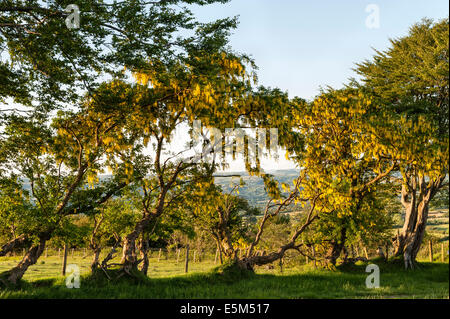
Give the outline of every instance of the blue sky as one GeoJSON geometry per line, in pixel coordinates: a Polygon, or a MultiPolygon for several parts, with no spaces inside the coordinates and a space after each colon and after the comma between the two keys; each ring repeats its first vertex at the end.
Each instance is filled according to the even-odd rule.
{"type": "MultiPolygon", "coordinates": [[[[410,26],[425,17],[438,20],[449,16],[449,5],[447,0],[393,0],[389,1],[335,0],[232,0],[228,3],[204,6],[192,6],[193,12],[200,21],[208,22],[219,18],[239,16],[240,24],[231,37],[231,45],[234,50],[251,55],[259,68],[258,72],[260,85],[276,87],[289,92],[290,97],[298,96],[310,100],[319,93],[320,87],[331,86],[338,89],[355,75],[352,69],[356,63],[372,57],[374,48],[384,51],[389,45],[389,39],[406,35],[410,26]],[[366,12],[366,7],[373,4],[379,7],[380,28],[367,28],[366,21],[371,12],[366,12]]],[[[283,151],[279,152],[279,160],[270,159],[262,159],[262,167],[267,170],[295,168],[294,164],[286,160],[283,151]]],[[[181,130],[174,139],[174,149],[182,149],[187,137],[186,131],[181,130]]],[[[229,171],[245,171],[245,166],[241,157],[230,163],[229,171]]]]}
{"type": "Polygon", "coordinates": [[[229,3],[194,8],[194,12],[201,21],[210,21],[215,18],[239,15],[240,25],[231,38],[231,44],[234,50],[252,55],[259,68],[260,84],[280,88],[288,91],[291,97],[296,96],[311,99],[318,93],[320,86],[330,86],[338,88],[355,74],[351,70],[355,63],[371,57],[373,53],[372,48],[386,49],[390,38],[406,35],[410,26],[425,17],[436,19],[448,17],[449,8],[448,1],[440,0],[395,0],[387,1],[335,0],[233,0],[229,3]],[[375,4],[379,6],[380,28],[366,28],[366,19],[371,14],[365,11],[368,4],[375,4]]]}
{"type": "MultiPolygon", "coordinates": [[[[229,3],[202,7],[194,7],[193,11],[200,20],[206,22],[218,18],[239,15],[240,25],[231,38],[231,45],[234,50],[251,55],[255,59],[258,69],[260,84],[287,90],[291,97],[298,96],[309,100],[319,93],[320,87],[331,86],[338,89],[352,77],[356,76],[352,70],[355,64],[373,56],[373,48],[384,51],[389,45],[389,39],[406,35],[410,26],[426,17],[436,20],[449,17],[449,5],[447,0],[393,0],[389,1],[333,0],[233,0],[229,3]],[[369,4],[376,4],[379,9],[379,28],[367,28],[366,21],[371,12],[365,12],[369,4]]],[[[282,151],[278,161],[266,159],[261,162],[265,170],[294,168],[293,163],[286,160],[282,151]]],[[[230,163],[230,171],[240,171],[245,170],[242,159],[230,163]]]]}

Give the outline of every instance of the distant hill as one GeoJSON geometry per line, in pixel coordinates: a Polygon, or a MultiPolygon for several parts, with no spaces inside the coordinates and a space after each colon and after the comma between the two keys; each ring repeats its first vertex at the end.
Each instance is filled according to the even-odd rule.
{"type": "MultiPolygon", "coordinates": [[[[264,184],[261,178],[257,177],[251,176],[246,172],[229,172],[225,173],[218,173],[219,176],[230,176],[228,177],[216,177],[216,184],[221,186],[224,192],[231,191],[232,186],[238,184],[241,177],[246,184],[239,189],[239,196],[244,198],[253,206],[263,209],[269,199],[264,189],[264,184]]],[[[448,206],[447,207],[430,211],[427,224],[429,225],[428,231],[433,234],[439,237],[448,239],[449,233],[449,213],[448,206]]],[[[291,169],[289,170],[277,170],[267,171],[267,173],[272,174],[277,181],[293,186],[293,180],[298,177],[299,171],[291,169]]],[[[28,180],[24,178],[24,188],[30,190],[30,185],[28,180]]],[[[403,216],[399,221],[397,227],[402,227],[403,216]]],[[[290,211],[299,211],[294,206],[290,211]]],[[[101,179],[106,179],[110,176],[102,176],[101,179]]]]}
{"type": "MultiPolygon", "coordinates": [[[[235,177],[216,177],[216,184],[221,186],[225,192],[230,191],[233,185],[236,185],[239,181],[240,177],[237,177],[239,175],[245,181],[245,185],[239,189],[239,195],[244,198],[253,206],[263,208],[267,202],[268,197],[264,189],[264,183],[260,177],[249,176],[248,172],[228,172],[226,173],[219,173],[216,175],[230,176],[235,175],[235,177]]],[[[282,183],[293,185],[293,181],[298,175],[298,170],[273,170],[265,172],[273,175],[275,179],[282,183]]],[[[30,184],[28,179],[23,178],[24,189],[30,190],[30,184]]],[[[104,175],[100,177],[102,181],[110,177],[109,175],[104,175]]]]}
{"type": "MultiPolygon", "coordinates": [[[[247,172],[235,172],[219,174],[217,175],[240,175],[245,183],[245,185],[239,189],[239,195],[244,198],[253,206],[260,208],[264,208],[269,198],[264,188],[264,184],[261,177],[250,176],[247,172]]],[[[293,186],[293,181],[298,177],[299,171],[291,169],[289,170],[277,170],[267,171],[267,173],[273,175],[276,180],[287,185],[293,186]]],[[[221,186],[224,191],[226,192],[231,190],[232,185],[239,183],[239,177],[216,177],[216,184],[221,186]]]]}

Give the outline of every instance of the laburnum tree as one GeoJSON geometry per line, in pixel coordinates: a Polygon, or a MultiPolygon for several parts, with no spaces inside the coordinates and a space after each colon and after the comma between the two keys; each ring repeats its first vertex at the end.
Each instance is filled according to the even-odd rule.
{"type": "MultiPolygon", "coordinates": [[[[295,181],[292,190],[284,184],[284,193],[280,188],[279,183],[270,176],[261,172],[261,168],[257,165],[249,168],[249,173],[258,175],[263,178],[266,192],[270,198],[255,228],[249,226],[244,220],[260,213],[259,209],[250,207],[247,202],[238,196],[238,191],[243,182],[232,185],[230,191],[226,193],[222,192],[220,188],[214,184],[212,176],[190,186],[184,201],[189,216],[193,216],[193,221],[197,226],[211,235],[217,244],[221,261],[226,261],[227,265],[250,271],[254,271],[255,266],[262,266],[283,258],[286,252],[293,249],[298,251],[304,245],[298,241],[301,234],[320,216],[316,206],[321,199],[316,188],[309,188],[304,180],[306,175],[302,173],[295,181]],[[288,234],[289,238],[267,254],[262,256],[258,252],[256,248],[260,246],[264,234],[271,221],[275,220],[295,203],[308,202],[312,204],[303,217],[288,234]]],[[[295,140],[286,137],[285,141],[291,141],[295,140]]],[[[297,150],[297,146],[291,148],[297,150]]],[[[276,237],[280,234],[272,234],[276,237]]]]}
{"type": "MultiPolygon", "coordinates": [[[[131,135],[140,137],[144,146],[156,142],[152,168],[148,172],[156,173],[159,192],[155,206],[159,215],[167,194],[181,172],[196,165],[161,158],[163,148],[166,142],[170,142],[171,132],[181,123],[189,123],[198,118],[206,125],[222,128],[235,126],[239,118],[251,115],[258,106],[258,100],[252,92],[250,83],[254,74],[246,74],[244,63],[249,60],[243,56],[237,56],[223,50],[219,53],[213,54],[226,44],[229,29],[235,26],[235,19],[226,19],[206,24],[194,22],[190,10],[176,6],[184,1],[163,1],[150,3],[141,1],[105,3],[91,2],[74,2],[79,5],[82,21],[79,29],[66,29],[60,19],[68,16],[62,13],[64,2],[50,2],[45,6],[39,1],[26,3],[6,3],[2,8],[2,46],[12,52],[8,57],[13,63],[2,65],[6,91],[1,93],[4,98],[16,98],[15,102],[28,106],[37,104],[39,110],[45,111],[79,101],[87,100],[90,108],[81,108],[80,113],[70,120],[85,129],[82,134],[77,134],[73,127],[67,135],[62,129],[58,131],[59,139],[71,138],[81,152],[93,160],[93,167],[86,163],[76,168],[76,186],[84,184],[84,176],[94,182],[101,165],[98,154],[106,156],[105,165],[117,170],[121,167],[128,183],[139,167],[148,167],[144,159],[140,162],[119,145],[118,139],[133,146],[133,141],[126,141],[131,135]],[[126,133],[99,139],[99,126],[113,123],[118,117],[107,115],[122,104],[133,105],[134,109],[121,118],[128,119],[126,133]],[[128,71],[139,75],[141,83],[135,86],[127,82],[128,71]],[[184,37],[174,35],[182,29],[196,30],[190,36],[184,37]],[[111,75],[115,80],[100,85],[100,75],[111,75]],[[87,116],[92,123],[87,126],[83,120],[77,122],[77,117],[87,116]],[[17,79],[24,79],[27,86],[21,87],[17,79]],[[20,96],[11,90],[14,85],[19,88],[20,96]],[[83,139],[88,139],[85,145],[83,139]]],[[[147,215],[124,242],[124,256],[131,252],[134,246],[132,237],[141,233],[151,218],[147,215]]],[[[95,205],[89,205],[71,189],[61,207],[67,205],[73,196],[79,209],[93,210],[95,205]]],[[[30,121],[44,121],[48,113],[42,112],[38,118],[34,113],[30,121]]],[[[184,3],[202,5],[215,2],[198,0],[184,3]]],[[[284,113],[272,107],[276,104],[266,105],[266,109],[272,108],[272,114],[284,113]]],[[[153,193],[147,197],[149,203],[154,201],[153,193]]],[[[5,133],[5,144],[10,138],[9,133],[5,133]]],[[[51,166],[59,165],[55,158],[51,166]]],[[[77,164],[72,157],[69,164],[77,164]]],[[[258,93],[266,96],[264,89],[258,93]]],[[[263,111],[258,115],[264,119],[263,111]]],[[[78,163],[82,156],[76,156],[78,163]]]]}
{"type": "Polygon", "coordinates": [[[151,67],[135,72],[137,91],[135,97],[142,102],[141,106],[134,109],[130,115],[131,122],[129,130],[141,137],[143,145],[152,149],[146,157],[150,163],[147,177],[138,182],[143,191],[142,202],[142,217],[133,230],[123,239],[123,251],[122,262],[124,271],[130,274],[136,268],[138,261],[135,251],[137,239],[143,232],[147,225],[174,206],[185,190],[184,185],[210,175],[215,169],[216,163],[208,164],[203,161],[202,156],[195,155],[187,159],[182,150],[177,154],[165,152],[165,148],[169,146],[177,129],[183,125],[192,126],[195,120],[200,120],[204,126],[212,126],[222,129],[233,127],[246,110],[250,107],[251,74],[246,72],[245,58],[225,52],[208,53],[209,43],[202,43],[202,50],[193,47],[195,54],[183,63],[177,63],[169,67],[157,61],[150,61],[151,67]],[[177,191],[178,185],[182,188],[177,191]]]}
{"type": "Polygon", "coordinates": [[[96,207],[92,214],[89,214],[89,232],[86,239],[89,243],[89,247],[93,253],[93,257],[91,265],[91,271],[94,275],[99,269],[104,268],[107,262],[114,257],[115,249],[111,252],[102,260],[100,260],[101,252],[111,244],[116,248],[120,244],[122,236],[127,233],[139,217],[139,212],[127,195],[126,189],[120,194],[121,198],[111,198],[102,205],[96,207]]]}
{"type": "Polygon", "coordinates": [[[448,174],[449,140],[449,26],[448,18],[435,23],[429,20],[425,20],[413,26],[407,36],[391,40],[391,47],[382,53],[378,51],[372,60],[358,64],[356,70],[362,77],[362,85],[384,105],[382,112],[386,125],[391,127],[389,135],[381,135],[390,153],[401,159],[398,171],[401,176],[401,202],[405,211],[405,218],[403,227],[394,241],[397,256],[404,256],[405,268],[413,268],[425,231],[430,203],[439,190],[447,185],[448,174]]]}
{"type": "Polygon", "coordinates": [[[90,104],[87,100],[82,112],[60,112],[50,125],[45,121],[15,116],[10,116],[4,131],[6,138],[1,141],[0,154],[0,170],[2,205],[1,209],[2,221],[8,221],[7,226],[11,231],[7,243],[2,246],[0,255],[4,255],[19,244],[25,244],[28,249],[18,265],[1,276],[5,284],[15,284],[22,278],[28,267],[36,263],[43,251],[47,242],[59,231],[68,216],[83,213],[87,214],[97,206],[105,202],[127,185],[127,162],[122,160],[116,165],[114,178],[104,181],[97,181],[97,174],[103,171],[102,162],[117,162],[117,158],[111,155],[115,149],[132,149],[129,136],[123,135],[123,125],[127,112],[126,107],[119,108],[117,104],[109,110],[107,114],[90,110],[90,104]]]}
{"type": "MultiPolygon", "coordinates": [[[[165,244],[168,250],[171,248],[169,243],[174,233],[180,233],[192,236],[194,235],[195,225],[186,213],[180,200],[177,200],[178,205],[174,205],[165,213],[147,225],[140,237],[137,243],[137,249],[138,247],[140,257],[139,262],[140,263],[139,270],[143,275],[147,275],[150,263],[149,262],[149,258],[150,248],[152,244],[160,247],[165,244]]],[[[142,208],[138,211],[142,214],[142,208]]],[[[189,195],[185,192],[185,197],[189,195]]]]}
{"type": "Polygon", "coordinates": [[[29,193],[23,191],[21,181],[16,179],[2,179],[0,198],[0,214],[2,222],[0,228],[1,235],[0,239],[2,244],[0,252],[0,256],[5,256],[10,253],[15,249],[23,246],[29,244],[29,240],[26,235],[33,226],[32,222],[34,213],[32,203],[30,200],[29,193]]]}
{"type": "Polygon", "coordinates": [[[193,185],[193,189],[189,192],[189,196],[185,200],[186,204],[185,206],[188,213],[197,227],[211,236],[214,240],[218,250],[221,263],[237,260],[239,257],[239,245],[248,240],[248,230],[245,226],[244,218],[256,215],[260,212],[258,209],[250,206],[248,202],[243,198],[238,196],[238,191],[241,183],[233,185],[229,191],[223,192],[220,186],[215,185],[213,180],[209,180],[197,185],[193,185]]]}
{"type": "Polygon", "coordinates": [[[266,190],[271,198],[267,203],[264,209],[263,214],[257,223],[255,235],[247,246],[244,256],[240,258],[235,258],[233,263],[242,269],[253,271],[256,266],[260,266],[272,263],[283,258],[286,253],[291,250],[295,250],[301,252],[305,245],[300,240],[301,236],[320,216],[325,211],[321,205],[322,195],[316,187],[309,187],[307,180],[307,176],[303,170],[293,182],[294,186],[292,187],[282,184],[282,188],[284,188],[284,194],[282,194],[279,183],[271,179],[268,184],[270,188],[266,186],[266,190]],[[309,208],[304,210],[303,215],[299,222],[295,223],[288,235],[288,239],[276,248],[264,255],[258,254],[257,249],[262,242],[263,236],[267,230],[267,226],[293,205],[300,203],[309,203],[309,208]]]}
{"type": "MultiPolygon", "coordinates": [[[[265,189],[271,197],[263,213],[263,217],[259,220],[256,234],[250,243],[244,257],[238,258],[230,249],[233,262],[242,268],[252,270],[257,266],[273,262],[283,257],[286,252],[293,249],[300,251],[306,247],[300,240],[302,235],[316,222],[320,225],[331,224],[332,234],[322,233],[322,242],[327,242],[329,249],[327,257],[333,265],[341,253],[347,240],[356,227],[364,227],[369,231],[379,230],[374,222],[378,211],[367,208],[369,195],[374,191],[376,185],[389,176],[396,166],[396,160],[388,156],[374,132],[380,129],[369,124],[370,115],[377,113],[377,105],[373,104],[371,98],[358,90],[351,89],[325,92],[310,104],[299,98],[288,102],[285,108],[290,110],[287,130],[281,132],[287,136],[281,139],[281,143],[288,151],[288,155],[296,161],[300,169],[300,175],[294,182],[293,189],[284,184],[284,195],[278,182],[268,178],[265,189]],[[269,221],[277,217],[290,206],[300,202],[307,205],[303,217],[290,234],[290,239],[276,250],[262,256],[256,255],[256,248],[260,242],[269,221]]],[[[257,172],[257,168],[249,171],[257,172]]]]}
{"type": "MultiPolygon", "coordinates": [[[[89,177],[93,183],[99,170],[101,154],[111,154],[120,150],[119,140],[126,141],[124,135],[101,136],[105,133],[117,132],[117,123],[109,127],[117,118],[113,111],[102,117],[83,108],[75,115],[66,117],[65,123],[56,134],[45,122],[51,115],[48,110],[73,108],[86,101],[86,96],[104,110],[111,98],[101,101],[109,89],[100,83],[107,77],[124,79],[128,76],[122,69],[135,70],[147,65],[148,59],[157,59],[166,64],[170,64],[186,54],[186,50],[196,46],[198,41],[218,43],[229,29],[235,26],[235,19],[225,19],[210,23],[196,22],[187,6],[193,4],[204,5],[223,1],[196,0],[192,1],[110,1],[3,1],[0,6],[0,47],[5,58],[0,65],[2,118],[5,130],[2,129],[2,171],[4,177],[16,182],[17,191],[20,195],[20,179],[35,174],[41,179],[50,179],[53,184],[34,183],[39,190],[30,198],[32,209],[38,209],[36,196],[52,196],[55,200],[46,202],[46,214],[53,209],[55,217],[68,214],[70,204],[90,211],[99,201],[83,201],[88,196],[100,196],[102,192],[97,188],[89,192],[80,190],[89,177]],[[79,28],[68,28],[64,22],[71,12],[64,12],[69,4],[78,6],[81,20],[79,28]],[[13,165],[13,160],[27,162],[27,173],[21,165],[13,165]],[[35,134],[41,130],[49,134],[44,141],[35,134]],[[40,140],[42,145],[32,145],[32,149],[25,147],[40,140]],[[10,99],[14,102],[13,106],[6,106],[10,99]],[[24,112],[24,106],[32,109],[24,112]],[[56,145],[60,149],[54,152],[56,145]],[[19,114],[25,115],[21,120],[19,114]],[[56,184],[61,188],[54,189],[56,184]],[[19,143],[13,148],[15,142],[19,143]]],[[[30,232],[40,238],[41,245],[29,251],[32,257],[24,259],[18,268],[9,273],[8,281],[14,283],[21,277],[28,266],[34,263],[42,251],[42,247],[54,228],[50,225],[48,229],[30,232]]],[[[109,164],[122,171],[116,175],[130,175],[128,161],[122,159],[117,167],[117,157],[105,155],[109,164]]],[[[19,235],[2,248],[11,249],[23,234],[19,235]]],[[[117,188],[125,183],[120,181],[108,185],[117,188]]],[[[8,195],[5,188],[1,193],[8,195]]],[[[10,188],[15,183],[7,183],[10,188]]],[[[48,224],[59,225],[54,221],[48,224]]]]}
{"type": "Polygon", "coordinates": [[[342,258],[342,263],[353,263],[357,261],[366,261],[367,256],[361,255],[363,249],[367,250],[367,247],[376,247],[383,248],[390,243],[392,236],[392,228],[394,224],[393,215],[399,212],[397,205],[392,205],[392,201],[397,199],[390,188],[387,194],[384,189],[387,184],[385,180],[375,189],[370,192],[366,193],[360,204],[357,213],[344,218],[335,214],[323,214],[320,220],[309,227],[301,237],[302,242],[314,248],[314,254],[311,254],[312,250],[303,252],[305,255],[327,267],[333,269],[338,257],[342,258]],[[341,238],[344,227],[345,229],[345,239],[340,253],[333,256],[333,248],[341,238]]]}
{"type": "Polygon", "coordinates": [[[139,69],[150,59],[161,59],[168,63],[185,54],[187,47],[193,45],[204,36],[213,38],[236,25],[236,20],[232,18],[206,23],[196,21],[189,7],[193,5],[203,5],[228,2],[224,0],[173,0],[153,1],[137,0],[127,1],[89,0],[51,1],[31,0],[5,0],[0,3],[0,50],[3,58],[0,64],[0,102],[7,103],[9,99],[16,103],[1,108],[0,113],[21,113],[29,107],[28,111],[39,110],[43,116],[48,110],[67,107],[68,103],[76,103],[86,95],[96,89],[104,77],[111,78],[123,77],[122,71],[124,66],[130,69],[139,69]],[[73,14],[79,14],[80,22],[79,26],[69,28],[66,24],[66,19],[74,23],[73,14]],[[75,13],[75,5],[79,11],[75,13]],[[194,32],[201,28],[202,32],[194,32]]]}
{"type": "MultiPolygon", "coordinates": [[[[244,55],[235,54],[222,48],[223,42],[219,39],[212,41],[205,36],[203,41],[190,47],[190,56],[170,65],[157,60],[148,61],[148,67],[132,71],[137,82],[131,85],[121,81],[116,89],[133,92],[130,98],[138,102],[129,115],[130,122],[126,125],[129,133],[140,137],[143,146],[149,149],[145,156],[149,164],[147,177],[138,182],[143,191],[142,205],[143,213],[142,219],[137,223],[135,229],[123,238],[123,254],[122,258],[123,270],[130,274],[137,268],[136,241],[149,223],[158,218],[176,203],[175,199],[180,197],[176,190],[178,186],[201,179],[201,175],[211,176],[219,164],[218,158],[209,163],[205,160],[206,154],[197,154],[187,157],[182,150],[178,153],[165,151],[170,145],[175,131],[184,125],[192,128],[196,120],[201,121],[203,129],[214,128],[224,133],[227,128],[238,128],[251,125],[257,125],[265,121],[265,125],[282,126],[289,117],[285,109],[286,96],[279,91],[261,88],[254,90],[255,79],[252,61],[244,55]]],[[[213,143],[217,142],[210,136],[213,143]]],[[[285,133],[281,136],[291,136],[285,133]]]]}
{"type": "Polygon", "coordinates": [[[343,251],[347,241],[363,229],[368,232],[378,231],[377,222],[379,211],[371,208],[368,204],[368,200],[378,184],[384,181],[397,166],[397,159],[391,156],[376,134],[384,129],[374,124],[372,116],[377,113],[379,107],[370,96],[357,89],[345,89],[341,90],[331,90],[320,95],[312,102],[307,104],[302,103],[295,115],[298,122],[298,129],[304,136],[304,152],[297,157],[297,163],[302,169],[305,175],[302,186],[306,190],[314,191],[320,195],[320,200],[316,205],[316,209],[324,211],[314,227],[320,235],[318,240],[327,247],[326,260],[334,265],[343,251]]]}
{"type": "MultiPolygon", "coordinates": [[[[91,229],[90,242],[90,246],[95,253],[91,269],[93,274],[107,275],[108,279],[114,279],[109,269],[118,265],[110,262],[115,258],[118,249],[122,243],[122,239],[135,230],[135,226],[146,216],[146,207],[143,205],[150,205],[151,199],[145,197],[146,187],[151,184],[151,179],[147,176],[146,178],[130,184],[123,190],[119,198],[110,199],[108,202],[97,208],[98,212],[91,215],[94,222],[91,229]],[[114,246],[102,261],[99,259],[101,250],[106,246],[106,242],[114,246]]],[[[189,218],[179,200],[172,198],[172,203],[165,212],[156,218],[152,218],[143,228],[135,243],[140,256],[136,256],[139,270],[143,275],[147,275],[149,264],[149,251],[151,242],[163,243],[169,241],[170,236],[176,231],[191,232],[193,227],[189,218]]],[[[183,196],[188,196],[184,190],[183,196]]],[[[125,275],[122,272],[118,275],[125,275]]]]}

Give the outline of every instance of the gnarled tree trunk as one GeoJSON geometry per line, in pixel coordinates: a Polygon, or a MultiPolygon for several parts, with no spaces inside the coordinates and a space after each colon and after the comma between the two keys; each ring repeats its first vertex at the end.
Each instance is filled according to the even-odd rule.
{"type": "Polygon", "coordinates": [[[254,252],[254,248],[258,243],[262,235],[264,230],[264,226],[270,215],[267,214],[267,209],[260,226],[258,233],[255,239],[248,250],[246,256],[240,259],[235,258],[237,265],[243,269],[253,271],[254,266],[260,266],[272,263],[277,260],[281,260],[285,254],[289,250],[295,250],[300,251],[300,247],[305,244],[297,244],[297,240],[302,233],[310,226],[312,222],[318,218],[318,215],[313,215],[315,211],[315,203],[318,197],[317,195],[313,200],[309,211],[305,221],[302,226],[297,229],[292,236],[289,242],[281,246],[277,251],[266,254],[259,256],[254,252]]]}
{"type": "Polygon", "coordinates": [[[156,219],[162,215],[164,211],[166,195],[172,184],[167,184],[163,189],[160,194],[158,198],[157,204],[153,211],[149,211],[147,207],[144,208],[144,214],[140,221],[136,224],[132,232],[131,232],[124,238],[123,243],[123,249],[121,262],[123,271],[129,275],[132,275],[132,271],[138,271],[138,261],[136,253],[136,242],[139,237],[144,231],[151,221],[156,219]]]}
{"type": "Polygon", "coordinates": [[[216,243],[217,247],[217,251],[219,259],[219,263],[222,265],[223,264],[223,260],[222,249],[219,239],[215,236],[214,236],[216,243]]]}
{"type": "Polygon", "coordinates": [[[272,252],[266,255],[260,256],[254,254],[250,256],[246,256],[240,259],[236,259],[237,265],[243,269],[246,269],[252,271],[254,270],[254,266],[261,266],[272,263],[284,257],[286,251],[293,249],[299,249],[300,245],[296,245],[294,239],[287,244],[280,247],[276,252],[272,252]]]}
{"type": "Polygon", "coordinates": [[[141,220],[137,225],[136,223],[135,229],[123,239],[123,249],[121,262],[123,270],[130,275],[132,270],[137,270],[138,262],[136,252],[136,241],[141,233],[142,233],[143,229],[148,223],[146,220],[141,220]]]}
{"type": "Polygon", "coordinates": [[[17,237],[1,246],[0,251],[0,257],[5,256],[9,253],[13,251],[15,249],[28,243],[28,238],[24,235],[20,235],[22,236],[17,237]]]}
{"type": "Polygon", "coordinates": [[[405,268],[414,268],[416,260],[425,232],[429,209],[429,204],[431,200],[442,186],[445,177],[440,177],[434,180],[426,182],[425,177],[412,176],[407,179],[407,183],[402,185],[401,201],[405,211],[405,220],[401,231],[395,239],[393,244],[395,251],[395,256],[399,256],[403,255],[405,268]]]}
{"type": "Polygon", "coordinates": [[[35,264],[40,256],[41,256],[44,250],[47,238],[42,236],[38,244],[35,244],[30,247],[23,258],[17,266],[6,272],[6,280],[8,284],[16,285],[22,278],[29,267],[35,264]]]}
{"type": "Polygon", "coordinates": [[[147,275],[148,273],[149,264],[148,251],[149,249],[148,240],[145,239],[144,236],[142,236],[139,242],[138,248],[140,252],[140,256],[142,261],[142,264],[140,270],[144,275],[147,275]]]}
{"type": "Polygon", "coordinates": [[[98,245],[91,245],[90,247],[93,251],[93,259],[91,265],[91,270],[93,274],[100,266],[100,259],[99,261],[101,250],[102,250],[100,246],[98,245]]]}
{"type": "Polygon", "coordinates": [[[238,256],[238,252],[235,248],[233,244],[232,236],[229,229],[228,225],[229,221],[229,212],[218,207],[219,223],[216,230],[217,231],[213,231],[213,235],[219,248],[221,256],[220,257],[222,262],[223,254],[226,259],[233,260],[237,260],[238,256]]]}
{"type": "Polygon", "coordinates": [[[346,229],[344,226],[341,230],[339,239],[332,242],[331,246],[327,252],[326,257],[325,257],[327,261],[333,265],[336,265],[337,260],[340,256],[345,247],[346,235],[346,229]]]}
{"type": "Polygon", "coordinates": [[[121,262],[122,268],[127,274],[132,275],[132,271],[137,271],[139,262],[136,253],[136,244],[139,237],[143,233],[145,229],[153,219],[161,214],[155,213],[153,214],[147,214],[136,224],[134,229],[124,238],[123,243],[123,249],[121,262]]]}

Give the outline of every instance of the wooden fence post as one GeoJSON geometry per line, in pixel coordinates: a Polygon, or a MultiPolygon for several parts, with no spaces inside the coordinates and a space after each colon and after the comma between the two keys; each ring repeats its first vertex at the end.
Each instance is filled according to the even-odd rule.
{"type": "Polygon", "coordinates": [[[223,264],[223,257],[221,248],[219,248],[219,261],[222,266],[223,264]]]}
{"type": "Polygon", "coordinates": [[[282,256],[279,260],[280,272],[281,273],[283,273],[283,258],[282,256]]]}
{"type": "Polygon", "coordinates": [[[160,262],[162,249],[161,248],[159,249],[158,262],[160,262]]]}
{"type": "Polygon", "coordinates": [[[383,247],[378,246],[377,251],[376,249],[376,254],[377,252],[378,257],[385,258],[382,248],[383,247]]]}
{"type": "Polygon", "coordinates": [[[388,260],[389,256],[389,246],[387,243],[385,248],[386,250],[386,257],[385,255],[386,258],[386,262],[388,260]]]}
{"type": "Polygon", "coordinates": [[[430,262],[433,262],[433,247],[432,240],[430,240],[429,243],[429,256],[430,262]]]}
{"type": "Polygon", "coordinates": [[[186,247],[185,265],[185,273],[188,273],[189,256],[189,243],[186,247]]]}
{"type": "Polygon", "coordinates": [[[68,253],[68,249],[67,244],[64,244],[64,252],[63,259],[62,270],[62,274],[64,277],[66,273],[67,257],[68,253]]]}
{"type": "MultiPolygon", "coordinates": [[[[316,258],[315,258],[316,256],[315,251],[315,247],[316,246],[312,245],[312,252],[314,260],[314,267],[317,268],[316,258]]],[[[352,250],[353,252],[353,247],[352,250]]]]}
{"type": "Polygon", "coordinates": [[[196,250],[194,250],[193,261],[195,264],[196,260],[196,250]]]}
{"type": "Polygon", "coordinates": [[[177,261],[175,262],[179,263],[180,251],[182,250],[178,249],[177,250],[177,261]]]}
{"type": "Polygon", "coordinates": [[[441,243],[441,261],[443,262],[445,261],[444,248],[444,243],[441,243]]]}

